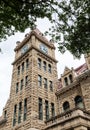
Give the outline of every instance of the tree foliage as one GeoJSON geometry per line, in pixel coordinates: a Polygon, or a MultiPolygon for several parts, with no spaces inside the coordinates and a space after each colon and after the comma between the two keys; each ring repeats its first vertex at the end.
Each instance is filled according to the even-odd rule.
{"type": "Polygon", "coordinates": [[[52,24],[52,26],[49,30],[48,32],[52,37],[59,45],[59,50],[63,53],[66,49],[70,51],[74,56],[79,57],[80,57],[81,54],[84,54],[90,52],[90,0],[9,0],[1,0],[0,3],[0,40],[8,38],[6,37],[14,34],[14,33],[18,31],[23,32],[27,27],[32,28],[36,26],[35,24],[37,20],[37,18],[42,18],[47,17],[52,24]],[[61,33],[63,33],[64,39],[63,43],[60,42],[60,37],[61,33]]]}

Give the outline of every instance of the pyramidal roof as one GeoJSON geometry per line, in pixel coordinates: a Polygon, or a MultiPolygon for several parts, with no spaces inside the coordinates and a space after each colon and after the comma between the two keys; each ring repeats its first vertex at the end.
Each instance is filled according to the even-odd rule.
{"type": "Polygon", "coordinates": [[[46,45],[51,47],[55,49],[54,43],[53,45],[50,41],[47,40],[47,39],[44,35],[40,30],[36,28],[37,29],[32,30],[31,32],[26,34],[24,39],[21,43],[20,41],[17,47],[16,45],[15,51],[16,51],[20,48],[27,42],[28,42],[28,41],[31,37],[33,35],[42,42],[44,42],[46,45]]]}

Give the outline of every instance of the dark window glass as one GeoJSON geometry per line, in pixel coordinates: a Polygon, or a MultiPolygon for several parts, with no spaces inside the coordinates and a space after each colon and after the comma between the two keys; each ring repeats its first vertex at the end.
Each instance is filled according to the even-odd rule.
{"type": "Polygon", "coordinates": [[[28,76],[26,76],[25,79],[25,85],[28,85],[28,76]]]}
{"type": "Polygon", "coordinates": [[[41,68],[41,60],[42,59],[38,58],[38,68],[41,68]]]}
{"type": "Polygon", "coordinates": [[[27,118],[27,99],[28,98],[24,99],[24,113],[23,120],[25,121],[27,118]]]}
{"type": "Polygon", "coordinates": [[[43,64],[43,68],[45,72],[46,70],[46,62],[44,60],[43,64]]]}
{"type": "Polygon", "coordinates": [[[49,63],[48,68],[48,72],[51,73],[51,65],[49,63]]]}
{"type": "Polygon", "coordinates": [[[67,102],[64,102],[63,106],[63,110],[66,111],[70,110],[70,107],[69,102],[65,101],[67,102]]]}
{"type": "Polygon", "coordinates": [[[20,75],[20,66],[18,66],[18,75],[20,75]]]}
{"type": "Polygon", "coordinates": [[[16,93],[18,93],[19,89],[19,82],[17,82],[16,85],[16,93]]]}
{"type": "Polygon", "coordinates": [[[23,78],[21,81],[21,85],[20,89],[22,90],[23,88],[24,82],[23,78]]]}
{"type": "Polygon", "coordinates": [[[47,83],[47,79],[45,77],[44,79],[44,88],[46,88],[47,90],[48,84],[47,83]]]}
{"type": "Polygon", "coordinates": [[[68,85],[68,81],[67,77],[64,78],[65,84],[66,87],[68,85]]]}
{"type": "Polygon", "coordinates": [[[45,101],[45,110],[46,120],[50,119],[49,118],[49,106],[48,101],[45,101]]]}
{"type": "Polygon", "coordinates": [[[16,117],[17,109],[17,105],[14,106],[14,110],[13,121],[13,126],[17,125],[16,124],[16,117]]]}
{"type": "Polygon", "coordinates": [[[22,102],[20,102],[19,105],[18,118],[18,123],[21,123],[21,119],[22,111],[22,102]]]}
{"type": "Polygon", "coordinates": [[[72,75],[69,75],[69,78],[71,84],[73,81],[73,79],[72,75]]]}
{"type": "Polygon", "coordinates": [[[4,118],[8,117],[7,116],[7,111],[5,109],[4,114],[4,118]]]}
{"type": "Polygon", "coordinates": [[[38,86],[42,86],[42,79],[41,75],[38,75],[38,86]]]}
{"type": "Polygon", "coordinates": [[[38,100],[38,104],[39,108],[38,106],[39,112],[39,119],[42,120],[43,120],[43,110],[42,99],[40,97],[38,100]]]}
{"type": "Polygon", "coordinates": [[[50,90],[53,91],[53,85],[52,81],[49,81],[50,90]]]}
{"type": "Polygon", "coordinates": [[[24,61],[22,64],[22,73],[24,70],[24,61]]]}
{"type": "Polygon", "coordinates": [[[54,103],[51,103],[51,114],[53,118],[55,116],[55,112],[54,103]]]}
{"type": "Polygon", "coordinates": [[[26,69],[28,69],[29,65],[29,59],[26,59],[26,69]]]}
{"type": "Polygon", "coordinates": [[[82,97],[80,96],[76,96],[75,99],[75,106],[81,108],[83,108],[84,107],[82,97]]]}

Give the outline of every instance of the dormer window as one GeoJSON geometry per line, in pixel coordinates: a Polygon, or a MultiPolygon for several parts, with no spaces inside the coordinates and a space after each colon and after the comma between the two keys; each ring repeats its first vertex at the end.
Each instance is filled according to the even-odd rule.
{"type": "Polygon", "coordinates": [[[65,86],[69,85],[68,84],[68,81],[67,77],[64,78],[65,86]]]}
{"type": "Polygon", "coordinates": [[[74,82],[73,81],[73,78],[71,74],[69,76],[70,83],[74,82]]]}

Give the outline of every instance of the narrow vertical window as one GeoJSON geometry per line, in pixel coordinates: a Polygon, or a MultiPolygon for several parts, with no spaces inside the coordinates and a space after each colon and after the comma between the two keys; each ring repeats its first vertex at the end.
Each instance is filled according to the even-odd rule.
{"type": "Polygon", "coordinates": [[[26,59],[26,69],[28,69],[29,65],[29,59],[26,59]]]}
{"type": "Polygon", "coordinates": [[[18,70],[17,74],[20,75],[20,66],[18,66],[18,70]]]}
{"type": "Polygon", "coordinates": [[[50,119],[49,118],[49,106],[48,101],[45,101],[45,110],[46,120],[50,119]]]}
{"type": "Polygon", "coordinates": [[[25,121],[27,118],[27,99],[28,98],[24,99],[24,113],[23,120],[25,121]]]}
{"type": "Polygon", "coordinates": [[[54,117],[55,116],[55,112],[54,103],[51,103],[51,116],[54,117]]]}
{"type": "Polygon", "coordinates": [[[47,88],[48,84],[47,86],[47,80],[48,79],[44,78],[44,88],[48,89],[47,88]]]}
{"type": "Polygon", "coordinates": [[[69,76],[70,83],[74,82],[73,81],[73,78],[71,74],[69,76]]]}
{"type": "Polygon", "coordinates": [[[7,116],[7,111],[5,109],[4,114],[4,118],[8,117],[7,116]]]}
{"type": "Polygon", "coordinates": [[[18,123],[21,123],[21,119],[22,111],[22,102],[20,102],[19,105],[18,118],[18,123]]]}
{"type": "Polygon", "coordinates": [[[44,60],[43,64],[43,68],[45,72],[47,68],[46,67],[46,62],[44,60]]]}
{"type": "Polygon", "coordinates": [[[51,73],[52,71],[51,70],[51,66],[52,65],[48,64],[48,72],[51,73]]]}
{"type": "Polygon", "coordinates": [[[25,86],[29,85],[28,84],[28,76],[26,76],[25,79],[25,86]]]}
{"type": "Polygon", "coordinates": [[[65,84],[66,87],[68,85],[68,81],[67,77],[64,78],[65,84]]]}
{"type": "Polygon", "coordinates": [[[42,76],[40,75],[38,75],[38,86],[42,86],[42,76]]]}
{"type": "Polygon", "coordinates": [[[23,78],[21,81],[21,85],[20,90],[24,89],[23,88],[24,82],[23,78]]]}
{"type": "Polygon", "coordinates": [[[16,85],[16,93],[18,93],[19,89],[19,82],[17,82],[16,85]]]}
{"type": "Polygon", "coordinates": [[[13,126],[17,125],[16,124],[16,117],[17,109],[17,105],[14,106],[14,110],[13,121],[13,126]]]}
{"type": "Polygon", "coordinates": [[[52,81],[49,81],[50,90],[53,91],[53,85],[52,81]]]}
{"type": "Polygon", "coordinates": [[[24,61],[22,64],[22,73],[24,70],[24,61]]]}
{"type": "Polygon", "coordinates": [[[38,58],[38,68],[41,68],[41,60],[42,59],[38,58]]]}
{"type": "Polygon", "coordinates": [[[42,120],[43,120],[43,110],[42,99],[40,97],[38,100],[38,105],[39,115],[39,119],[42,120]]]}

